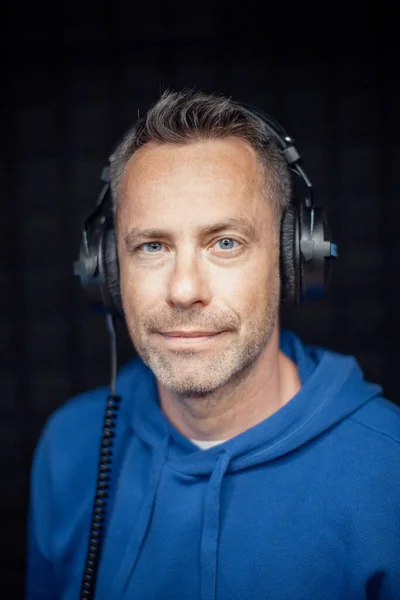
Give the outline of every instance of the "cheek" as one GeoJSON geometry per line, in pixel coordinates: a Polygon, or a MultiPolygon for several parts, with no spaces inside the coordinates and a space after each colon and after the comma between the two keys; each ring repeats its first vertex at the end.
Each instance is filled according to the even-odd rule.
{"type": "Polygon", "coordinates": [[[269,302],[274,289],[274,284],[276,277],[276,266],[271,264],[266,261],[261,262],[257,261],[256,263],[252,262],[235,269],[228,269],[224,272],[220,270],[212,275],[213,281],[213,290],[216,301],[221,301],[237,313],[249,314],[263,310],[269,302]]]}
{"type": "Polygon", "coordinates": [[[123,303],[129,318],[135,318],[136,315],[142,315],[145,313],[151,312],[152,308],[159,304],[163,296],[163,288],[162,279],[154,273],[139,269],[135,269],[126,261],[120,265],[120,284],[123,303]]]}

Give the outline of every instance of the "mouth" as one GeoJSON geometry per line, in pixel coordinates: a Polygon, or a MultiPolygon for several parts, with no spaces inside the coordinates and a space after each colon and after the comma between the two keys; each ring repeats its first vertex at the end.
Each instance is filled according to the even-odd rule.
{"type": "Polygon", "coordinates": [[[219,338],[226,332],[222,331],[216,332],[192,331],[191,332],[177,331],[171,332],[159,332],[159,334],[164,341],[170,346],[175,347],[181,346],[182,347],[186,347],[211,343],[215,342],[217,338],[219,338]]]}
{"type": "Polygon", "coordinates": [[[216,335],[222,332],[218,331],[205,331],[197,330],[187,331],[181,330],[183,331],[171,331],[159,332],[163,335],[170,337],[206,337],[216,335]]]}

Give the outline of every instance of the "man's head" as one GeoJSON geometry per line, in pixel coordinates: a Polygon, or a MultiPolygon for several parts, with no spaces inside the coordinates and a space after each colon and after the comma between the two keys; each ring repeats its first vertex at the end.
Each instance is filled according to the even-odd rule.
{"type": "Polygon", "coordinates": [[[226,98],[188,91],[179,93],[166,93],[127,135],[114,154],[111,166],[111,184],[115,204],[121,291],[128,329],[136,349],[155,374],[161,385],[182,395],[197,396],[211,393],[242,373],[256,361],[267,345],[276,325],[280,295],[279,268],[279,228],[281,216],[290,199],[290,178],[284,158],[262,120],[226,98]],[[196,333],[198,339],[181,336],[196,333]]]}

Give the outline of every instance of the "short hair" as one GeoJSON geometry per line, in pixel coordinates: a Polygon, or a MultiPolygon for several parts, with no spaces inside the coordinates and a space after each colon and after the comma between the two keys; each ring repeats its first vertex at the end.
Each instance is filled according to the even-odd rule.
{"type": "Polygon", "coordinates": [[[182,144],[210,139],[221,139],[232,137],[244,140],[255,150],[268,178],[268,188],[271,192],[270,197],[276,210],[278,225],[290,202],[291,192],[291,177],[285,158],[273,135],[265,124],[263,119],[230,98],[215,94],[209,94],[193,89],[186,89],[179,91],[165,91],[154,105],[130,128],[110,159],[110,179],[114,211],[117,207],[120,194],[121,181],[128,162],[133,154],[141,147],[150,142],[161,144],[182,144]]]}

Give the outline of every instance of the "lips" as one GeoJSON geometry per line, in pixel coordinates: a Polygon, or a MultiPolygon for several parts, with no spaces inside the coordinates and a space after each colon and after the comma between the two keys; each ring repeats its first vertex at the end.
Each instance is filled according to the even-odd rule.
{"type": "Polygon", "coordinates": [[[212,332],[204,331],[193,331],[189,332],[181,331],[174,331],[172,332],[161,332],[162,335],[170,337],[188,338],[192,338],[209,337],[214,336],[221,332],[217,331],[212,332]]]}
{"type": "Polygon", "coordinates": [[[180,332],[175,331],[173,332],[164,332],[160,333],[160,336],[169,347],[174,348],[184,348],[201,346],[211,344],[216,340],[221,338],[221,337],[224,332],[216,331],[218,332],[206,332],[202,331],[180,332]]]}

